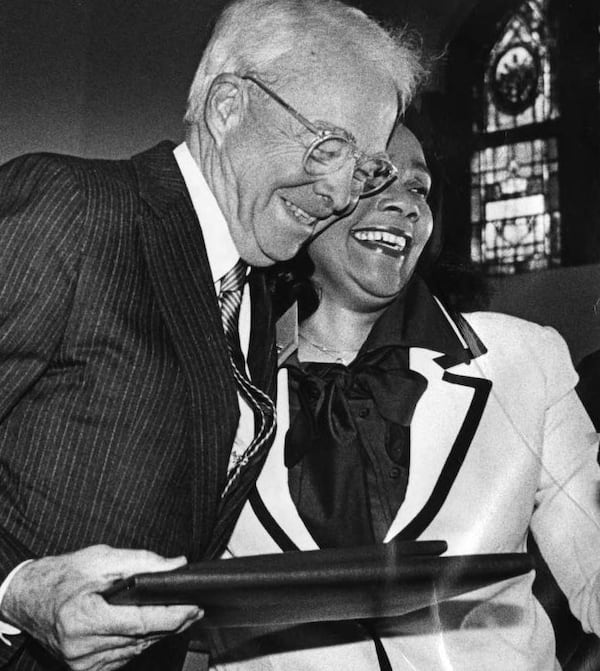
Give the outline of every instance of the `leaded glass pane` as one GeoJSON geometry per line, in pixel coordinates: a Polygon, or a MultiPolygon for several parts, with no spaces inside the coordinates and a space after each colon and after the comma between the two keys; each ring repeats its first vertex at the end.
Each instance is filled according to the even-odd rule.
{"type": "Polygon", "coordinates": [[[518,143],[480,150],[473,158],[471,167],[472,179],[472,258],[491,274],[508,274],[560,265],[560,213],[558,207],[558,162],[556,156],[556,138],[550,138],[518,143]]]}

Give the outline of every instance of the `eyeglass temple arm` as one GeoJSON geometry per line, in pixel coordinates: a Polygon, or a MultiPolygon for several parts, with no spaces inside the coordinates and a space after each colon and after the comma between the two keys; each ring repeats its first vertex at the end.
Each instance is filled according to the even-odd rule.
{"type": "Polygon", "coordinates": [[[289,113],[293,115],[295,119],[309,130],[316,135],[320,135],[322,131],[286,102],[278,95],[258,79],[249,75],[243,75],[239,77],[244,80],[248,80],[254,83],[273,99],[286,109],[289,113]]]}

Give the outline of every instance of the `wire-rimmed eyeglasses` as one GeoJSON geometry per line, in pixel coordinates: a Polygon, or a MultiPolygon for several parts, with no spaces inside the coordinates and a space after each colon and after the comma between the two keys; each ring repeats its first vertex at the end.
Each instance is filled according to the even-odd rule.
{"type": "Polygon", "coordinates": [[[333,172],[342,167],[349,159],[355,162],[353,181],[357,193],[362,197],[382,189],[397,176],[397,170],[385,152],[369,155],[358,149],[354,136],[344,129],[322,122],[311,122],[255,76],[245,75],[240,78],[251,81],[280,105],[308,130],[316,136],[306,150],[303,159],[304,170],[311,175],[321,175],[333,172]]]}

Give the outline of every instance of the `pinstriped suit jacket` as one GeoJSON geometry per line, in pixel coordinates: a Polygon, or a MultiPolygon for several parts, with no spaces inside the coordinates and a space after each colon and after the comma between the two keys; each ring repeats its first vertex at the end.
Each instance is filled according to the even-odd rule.
{"type": "MultiPolygon", "coordinates": [[[[126,161],[94,161],[51,155],[33,155],[17,159],[0,169],[0,579],[25,558],[61,553],[101,542],[120,547],[145,548],[167,555],[185,554],[192,561],[220,552],[265,456],[260,454],[225,501],[219,501],[238,420],[238,405],[202,234],[168,142],[126,161]]],[[[258,385],[273,395],[275,363],[269,316],[263,305],[253,313],[251,370],[258,385]]],[[[0,668],[31,669],[54,668],[27,649],[18,651],[0,646],[0,668]]],[[[156,646],[140,659],[140,668],[178,668],[171,651],[160,663],[156,646]]],[[[263,288],[258,278],[252,287],[254,306],[263,288]]]]}

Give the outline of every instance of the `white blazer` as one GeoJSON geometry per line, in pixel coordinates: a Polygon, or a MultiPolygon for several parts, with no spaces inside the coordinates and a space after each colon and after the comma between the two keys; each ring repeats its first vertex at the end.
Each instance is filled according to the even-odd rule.
{"type": "MultiPolygon", "coordinates": [[[[598,437],[574,390],[577,379],[565,342],[553,329],[496,313],[475,313],[465,317],[488,351],[467,363],[447,368],[439,352],[416,348],[410,350],[410,367],[427,377],[428,386],[418,404],[411,426],[411,453],[409,481],[405,499],[385,538],[446,539],[449,555],[525,551],[528,529],[532,530],[541,551],[584,628],[600,634],[600,613],[597,582],[600,569],[600,471],[597,465],[598,437]]],[[[389,621],[381,638],[394,671],[469,671],[546,671],[558,668],[552,627],[545,613],[531,593],[534,571],[444,602],[425,614],[389,621]]],[[[287,473],[283,461],[283,445],[289,417],[286,371],[279,371],[278,435],[259,479],[254,500],[245,506],[228,547],[232,556],[277,552],[282,549],[263,524],[265,514],[300,549],[309,550],[317,547],[295,509],[287,487],[287,473]],[[256,500],[266,509],[257,515],[256,500]]],[[[276,652],[259,639],[250,658],[213,667],[229,671],[279,671],[334,669],[379,670],[374,645],[355,632],[350,641],[319,641],[324,625],[313,625],[295,630],[296,649],[276,652]]],[[[233,644],[225,631],[216,640],[217,651],[233,644]]]]}

